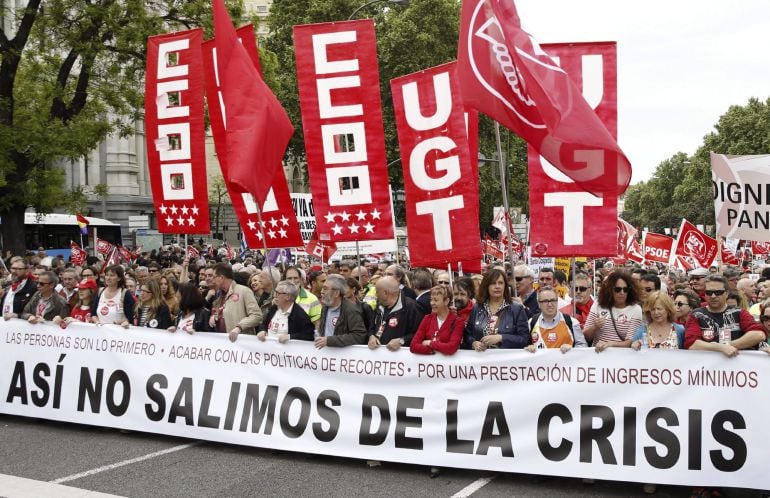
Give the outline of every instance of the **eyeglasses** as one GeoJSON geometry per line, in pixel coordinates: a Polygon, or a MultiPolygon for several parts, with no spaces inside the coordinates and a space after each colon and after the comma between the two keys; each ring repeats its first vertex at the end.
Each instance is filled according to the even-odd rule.
{"type": "Polygon", "coordinates": [[[276,291],[275,294],[276,295],[289,295],[289,293],[285,292],[280,292],[276,291]]]}
{"type": "Polygon", "coordinates": [[[685,302],[676,302],[674,303],[677,308],[679,308],[683,306],[689,306],[689,303],[685,302]]]}
{"type": "Polygon", "coordinates": [[[704,291],[705,295],[710,296],[721,296],[726,292],[723,288],[722,290],[706,290],[704,291]]]}
{"type": "Polygon", "coordinates": [[[627,287],[617,287],[617,286],[612,290],[616,293],[627,293],[629,292],[629,288],[627,287]]]}
{"type": "Polygon", "coordinates": [[[543,304],[553,304],[558,302],[558,299],[545,299],[543,300],[538,300],[538,303],[543,304]]]}
{"type": "Polygon", "coordinates": [[[760,315],[760,321],[763,322],[770,320],[770,316],[766,315],[762,315],[761,317],[760,315]]]}
{"type": "Polygon", "coordinates": [[[515,281],[519,282],[523,280],[525,278],[531,278],[527,276],[515,276],[515,281]]]}
{"type": "Polygon", "coordinates": [[[449,281],[438,281],[437,283],[441,285],[449,285],[449,281]]]}
{"type": "Polygon", "coordinates": [[[26,271],[27,268],[25,267],[11,267],[11,270],[18,271],[26,271]]]}
{"type": "Polygon", "coordinates": [[[646,292],[654,292],[655,290],[655,288],[653,287],[643,287],[642,289],[646,292]]]}
{"type": "Polygon", "coordinates": [[[38,281],[37,284],[39,286],[49,285],[53,283],[51,282],[44,282],[38,281]]]}
{"type": "Polygon", "coordinates": [[[584,292],[590,289],[589,288],[589,287],[580,286],[576,286],[575,289],[576,292],[584,292]]]}
{"type": "Polygon", "coordinates": [[[145,292],[149,293],[151,292],[150,290],[145,288],[142,288],[138,290],[143,293],[145,292]]]}
{"type": "Polygon", "coordinates": [[[151,273],[156,273],[160,271],[157,269],[149,269],[148,272],[151,273]]]}

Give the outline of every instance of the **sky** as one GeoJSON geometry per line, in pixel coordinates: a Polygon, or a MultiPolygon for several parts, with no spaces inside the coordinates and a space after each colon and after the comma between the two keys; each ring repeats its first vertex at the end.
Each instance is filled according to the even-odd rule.
{"type": "Polygon", "coordinates": [[[618,142],[630,160],[633,168],[632,183],[649,180],[659,163],[678,152],[694,153],[714,126],[731,105],[745,105],[752,96],[765,102],[770,95],[770,0],[648,0],[644,2],[631,2],[624,0],[515,0],[523,28],[540,43],[603,41],[617,41],[618,73],[618,142]]]}

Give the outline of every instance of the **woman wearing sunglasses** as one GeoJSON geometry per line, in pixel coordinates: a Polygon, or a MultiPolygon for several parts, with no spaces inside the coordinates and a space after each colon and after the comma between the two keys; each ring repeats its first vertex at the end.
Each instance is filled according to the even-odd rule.
{"type": "Polygon", "coordinates": [[[675,323],[679,324],[684,326],[691,312],[699,307],[700,307],[700,299],[696,293],[690,289],[676,289],[673,294],[675,310],[675,323]]]}
{"type": "Polygon", "coordinates": [[[615,270],[603,282],[599,290],[597,302],[595,302],[585,324],[584,334],[586,339],[591,342],[598,353],[609,347],[629,347],[634,333],[643,322],[642,308],[639,304],[639,292],[635,282],[629,274],[621,270],[615,270]]]}

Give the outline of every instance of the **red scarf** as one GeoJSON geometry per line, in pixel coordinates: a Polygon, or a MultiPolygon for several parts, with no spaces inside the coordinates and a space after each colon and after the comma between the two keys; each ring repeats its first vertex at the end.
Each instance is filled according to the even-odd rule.
{"type": "Polygon", "coordinates": [[[12,282],[11,285],[11,291],[15,293],[19,287],[23,287],[23,285],[27,283],[25,282],[29,279],[33,279],[33,275],[29,272],[22,281],[16,282],[12,282]]]}

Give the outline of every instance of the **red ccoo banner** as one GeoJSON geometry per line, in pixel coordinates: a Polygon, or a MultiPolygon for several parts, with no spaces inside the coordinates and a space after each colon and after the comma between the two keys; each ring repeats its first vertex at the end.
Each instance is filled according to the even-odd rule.
{"type": "MultiPolygon", "coordinates": [[[[589,256],[616,256],[615,239],[617,208],[617,196],[609,190],[600,197],[589,193],[542,157],[534,147],[528,144],[528,154],[531,225],[532,256],[571,256],[579,254],[589,256]]],[[[594,110],[613,138],[617,137],[617,63],[616,46],[614,42],[597,43],[576,43],[543,45],[542,47],[582,90],[584,98],[594,110]]]]}
{"type": "Polygon", "coordinates": [[[296,67],[308,167],[319,238],[325,241],[344,241],[390,239],[394,237],[384,140],[374,26],[372,19],[354,21],[294,26],[296,67]]]}
{"type": "Polygon", "coordinates": [[[477,259],[481,257],[478,224],[466,221],[478,219],[478,171],[474,169],[470,157],[463,104],[456,78],[456,63],[449,63],[391,80],[395,116],[403,167],[406,198],[407,227],[410,235],[410,245],[421,249],[412,253],[411,264],[418,266],[439,266],[452,261],[477,259]]]}
{"type": "Polygon", "coordinates": [[[201,234],[210,232],[205,151],[205,136],[203,102],[203,72],[201,56],[202,28],[169,34],[155,36],[148,38],[145,95],[145,127],[149,173],[159,233],[201,234]]]}

